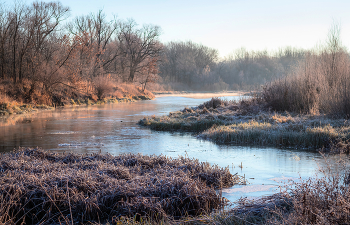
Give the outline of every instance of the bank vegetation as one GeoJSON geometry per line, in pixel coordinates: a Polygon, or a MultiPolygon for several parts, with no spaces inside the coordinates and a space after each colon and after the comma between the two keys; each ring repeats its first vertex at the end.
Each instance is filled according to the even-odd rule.
{"type": "Polygon", "coordinates": [[[0,224],[16,224],[23,223],[28,224],[87,223],[114,223],[125,218],[133,218],[137,221],[147,220],[160,221],[179,219],[188,216],[197,216],[204,213],[208,213],[223,206],[225,202],[220,193],[216,190],[244,182],[242,177],[230,173],[228,168],[223,168],[193,159],[182,157],[175,159],[164,156],[149,156],[126,154],[115,156],[98,154],[88,155],[80,155],[71,153],[60,155],[37,149],[20,149],[14,152],[5,153],[0,156],[0,224]]]}
{"type": "Polygon", "coordinates": [[[267,196],[252,200],[246,199],[241,199],[236,207],[228,211],[216,212],[193,219],[192,222],[183,224],[216,224],[220,225],[247,224],[284,224],[288,225],[297,224],[350,224],[350,207],[349,174],[348,159],[340,154],[339,161],[330,163],[325,156],[326,166],[321,168],[317,176],[303,180],[299,180],[293,181],[283,187],[285,190],[271,196],[267,196]]]}

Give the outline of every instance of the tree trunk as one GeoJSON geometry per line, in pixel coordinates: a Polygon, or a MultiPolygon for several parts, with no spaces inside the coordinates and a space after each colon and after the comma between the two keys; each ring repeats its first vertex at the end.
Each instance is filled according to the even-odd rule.
{"type": "Polygon", "coordinates": [[[13,79],[14,83],[17,83],[16,66],[16,42],[15,38],[16,40],[16,35],[14,36],[13,51],[13,79]]]}
{"type": "Polygon", "coordinates": [[[132,83],[134,79],[135,74],[135,70],[134,69],[130,69],[129,82],[131,82],[132,83]]]}

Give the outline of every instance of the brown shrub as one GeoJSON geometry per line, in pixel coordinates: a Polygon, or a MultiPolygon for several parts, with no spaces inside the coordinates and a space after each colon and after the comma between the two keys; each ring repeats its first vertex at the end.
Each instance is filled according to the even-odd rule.
{"type": "Polygon", "coordinates": [[[210,100],[198,106],[201,109],[205,108],[210,109],[215,109],[221,106],[225,106],[229,104],[229,102],[220,98],[216,97],[215,97],[210,100]]]}
{"type": "Polygon", "coordinates": [[[15,101],[7,95],[5,94],[1,94],[0,92],[0,104],[9,103],[11,103],[15,101]]]}
{"type": "Polygon", "coordinates": [[[96,93],[98,99],[100,100],[105,97],[109,94],[112,93],[113,89],[115,86],[114,82],[113,81],[110,77],[102,76],[98,76],[93,79],[93,83],[96,93]]]}

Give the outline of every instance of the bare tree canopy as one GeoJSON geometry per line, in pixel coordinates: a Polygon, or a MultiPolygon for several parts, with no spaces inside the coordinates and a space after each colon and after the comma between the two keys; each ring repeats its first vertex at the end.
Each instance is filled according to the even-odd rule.
{"type": "Polygon", "coordinates": [[[136,73],[140,73],[144,67],[148,67],[147,59],[151,58],[158,57],[161,52],[163,48],[162,44],[160,43],[158,39],[160,35],[160,27],[152,25],[145,25],[138,29],[136,22],[133,20],[128,20],[120,23],[120,33],[118,37],[120,50],[127,61],[126,66],[129,70],[129,75],[128,79],[131,83],[134,79],[136,73]]]}

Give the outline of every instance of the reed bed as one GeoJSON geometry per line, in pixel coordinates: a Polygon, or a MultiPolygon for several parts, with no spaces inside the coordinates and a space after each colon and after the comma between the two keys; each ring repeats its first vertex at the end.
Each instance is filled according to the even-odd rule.
{"type": "Polygon", "coordinates": [[[216,189],[228,187],[241,182],[241,177],[230,174],[228,168],[223,168],[196,160],[183,157],[175,159],[164,156],[148,156],[129,154],[116,156],[97,154],[90,155],[66,154],[61,155],[52,153],[39,149],[26,149],[22,148],[11,153],[5,153],[0,156],[0,223],[5,224],[15,224],[19,223],[34,224],[41,223],[45,224],[60,223],[114,223],[123,221],[123,218],[133,218],[134,223],[145,218],[150,221],[162,221],[180,218],[191,215],[195,216],[222,207],[224,203],[220,194],[216,189]]]}
{"type": "Polygon", "coordinates": [[[345,119],[328,117],[327,115],[301,114],[282,112],[272,112],[262,98],[254,97],[254,98],[242,100],[237,102],[227,101],[215,98],[196,107],[186,108],[180,111],[170,113],[166,116],[144,118],[138,122],[141,125],[146,126],[156,130],[166,130],[191,131],[197,133],[199,138],[210,140],[222,144],[250,145],[261,146],[290,147],[323,150],[337,149],[343,152],[350,152],[350,147],[349,143],[350,135],[350,122],[345,119]]]}
{"type": "Polygon", "coordinates": [[[284,78],[273,81],[265,85],[262,95],[266,102],[273,110],[315,114],[320,113],[331,115],[334,117],[350,118],[350,93],[349,89],[350,71],[350,61],[348,49],[342,43],[340,36],[341,30],[340,25],[335,23],[330,28],[326,42],[311,50],[305,53],[304,59],[298,62],[284,78]]]}

